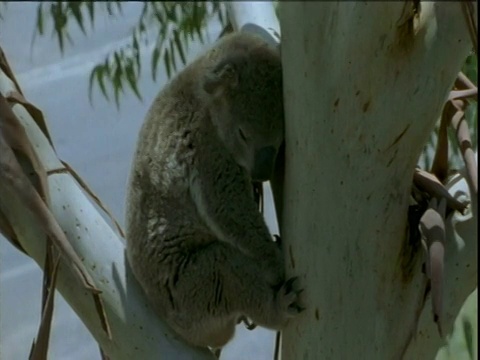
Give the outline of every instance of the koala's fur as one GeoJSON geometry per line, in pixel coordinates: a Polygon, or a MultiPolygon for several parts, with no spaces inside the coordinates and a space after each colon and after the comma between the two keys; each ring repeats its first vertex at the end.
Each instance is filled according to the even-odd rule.
{"type": "Polygon", "coordinates": [[[150,109],[140,132],[129,181],[126,218],[127,256],[133,271],[155,310],[185,341],[198,346],[221,347],[233,337],[236,323],[242,318],[250,318],[256,324],[273,329],[281,329],[290,317],[302,310],[297,304],[298,290],[295,280],[285,281],[283,256],[280,247],[274,242],[253,198],[252,181],[265,181],[270,177],[278,149],[283,140],[283,112],[282,71],[279,53],[259,38],[245,33],[235,33],[221,38],[214,47],[183,70],[160,92],[150,109]]]}

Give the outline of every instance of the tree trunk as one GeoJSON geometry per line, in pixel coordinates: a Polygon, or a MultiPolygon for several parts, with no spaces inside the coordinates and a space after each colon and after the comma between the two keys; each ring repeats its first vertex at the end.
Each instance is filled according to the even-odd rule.
{"type": "MultiPolygon", "coordinates": [[[[420,153],[439,116],[446,97],[465,58],[472,47],[460,3],[422,3],[418,15],[407,16],[414,2],[280,2],[286,117],[286,138],[285,169],[281,231],[290,275],[298,275],[303,282],[306,311],[282,333],[282,359],[400,359],[409,348],[408,359],[432,359],[442,342],[432,318],[430,306],[423,306],[426,278],[421,271],[422,255],[419,244],[410,244],[406,235],[408,206],[414,168],[420,153]],[[421,321],[421,346],[413,347],[412,338],[417,332],[417,321],[421,311],[429,321],[421,321]]],[[[455,267],[454,263],[476,262],[476,239],[472,239],[462,253],[453,246],[447,246],[446,273],[461,278],[462,286],[452,290],[457,285],[447,281],[445,329],[449,333],[455,316],[464,300],[476,285],[476,275],[470,271],[465,277],[465,267],[455,267]]]]}

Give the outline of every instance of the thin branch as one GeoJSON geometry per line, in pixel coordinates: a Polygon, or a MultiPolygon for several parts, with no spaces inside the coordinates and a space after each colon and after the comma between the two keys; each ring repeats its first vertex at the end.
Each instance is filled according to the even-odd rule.
{"type": "Polygon", "coordinates": [[[455,130],[459,147],[460,147],[465,164],[467,174],[466,178],[473,192],[472,196],[477,196],[478,192],[478,177],[477,166],[473,149],[469,130],[464,111],[465,103],[460,100],[456,100],[451,102],[457,108],[457,112],[452,119],[452,126],[455,130]]]}

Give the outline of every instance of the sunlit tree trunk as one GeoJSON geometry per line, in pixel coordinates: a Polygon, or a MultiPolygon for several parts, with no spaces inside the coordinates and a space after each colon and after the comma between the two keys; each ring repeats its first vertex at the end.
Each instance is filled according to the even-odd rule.
{"type": "MultiPolygon", "coordinates": [[[[282,359],[399,359],[408,349],[408,359],[432,359],[442,343],[433,320],[429,303],[422,307],[426,279],[421,270],[423,252],[417,244],[410,244],[406,235],[407,215],[413,172],[420,153],[439,116],[446,97],[464,60],[472,46],[459,3],[436,2],[423,3],[415,16],[413,12],[413,2],[280,2],[286,117],[285,172],[281,229],[290,275],[299,275],[305,288],[304,299],[307,310],[282,333],[282,359]],[[420,312],[422,319],[417,333],[417,322],[420,312]]],[[[462,251],[450,243],[447,248],[445,303],[445,328],[448,333],[462,303],[476,285],[476,234],[462,251]],[[456,263],[473,265],[475,273],[456,263]]]]}

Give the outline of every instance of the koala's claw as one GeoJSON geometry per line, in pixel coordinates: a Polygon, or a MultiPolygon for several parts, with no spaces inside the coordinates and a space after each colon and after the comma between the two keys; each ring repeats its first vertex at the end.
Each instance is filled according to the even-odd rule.
{"type": "Polygon", "coordinates": [[[278,235],[273,235],[274,239],[275,237],[275,241],[280,247],[282,242],[282,241],[280,236],[278,235]]]}
{"type": "Polygon", "coordinates": [[[285,282],[283,286],[285,293],[286,294],[290,292],[293,292],[297,294],[301,293],[303,290],[304,289],[300,289],[300,282],[298,277],[292,277],[285,282]]]}
{"type": "Polygon", "coordinates": [[[296,315],[305,310],[305,308],[299,304],[299,295],[304,291],[300,287],[300,282],[298,277],[292,277],[285,282],[280,290],[278,294],[280,302],[281,309],[287,314],[287,317],[292,317],[296,315]]]}
{"type": "Polygon", "coordinates": [[[298,313],[300,313],[306,310],[306,308],[297,304],[293,304],[295,305],[291,305],[290,308],[292,308],[298,313]]]}
{"type": "Polygon", "coordinates": [[[252,321],[251,321],[245,316],[243,315],[238,318],[237,323],[238,324],[242,322],[243,322],[246,329],[251,330],[255,329],[257,325],[252,321]]]}

